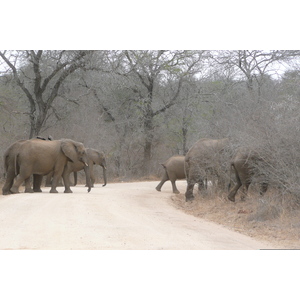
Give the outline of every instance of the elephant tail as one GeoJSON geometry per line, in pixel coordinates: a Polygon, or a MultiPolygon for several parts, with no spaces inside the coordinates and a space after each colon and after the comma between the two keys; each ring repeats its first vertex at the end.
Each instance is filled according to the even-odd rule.
{"type": "Polygon", "coordinates": [[[166,168],[166,167],[162,162],[161,165],[162,165],[165,170],[166,168]]]}

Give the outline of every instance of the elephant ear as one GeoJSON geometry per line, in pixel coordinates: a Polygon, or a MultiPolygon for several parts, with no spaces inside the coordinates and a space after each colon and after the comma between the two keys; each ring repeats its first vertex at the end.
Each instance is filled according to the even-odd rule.
{"type": "Polygon", "coordinates": [[[70,161],[74,162],[78,160],[78,154],[77,156],[76,146],[72,141],[68,140],[62,140],[61,145],[61,149],[63,153],[67,156],[70,161]]]}

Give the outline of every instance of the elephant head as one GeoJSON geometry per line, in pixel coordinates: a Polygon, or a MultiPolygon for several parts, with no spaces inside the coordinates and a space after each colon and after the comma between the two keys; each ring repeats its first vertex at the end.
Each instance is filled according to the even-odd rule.
{"type": "MultiPolygon", "coordinates": [[[[106,170],[106,166],[105,155],[97,150],[89,148],[86,148],[86,150],[88,158],[88,162],[90,170],[91,185],[93,186],[95,182],[95,177],[93,169],[94,164],[95,165],[100,165],[103,169],[103,174],[104,182],[103,186],[106,186],[107,182],[106,170]]],[[[70,172],[74,172],[74,184],[76,187],[77,181],[77,171],[81,171],[82,167],[74,164],[70,164],[69,162],[68,167],[70,172]]]]}
{"type": "Polygon", "coordinates": [[[87,184],[88,188],[88,192],[90,192],[92,186],[90,176],[89,166],[88,161],[88,157],[86,149],[82,143],[67,139],[62,139],[61,142],[61,148],[62,152],[66,155],[69,160],[70,161],[75,163],[76,162],[80,161],[80,162],[84,163],[84,169],[86,176],[87,184]]]}
{"type": "MultiPolygon", "coordinates": [[[[106,174],[106,164],[105,157],[103,153],[97,150],[89,148],[86,148],[86,151],[89,168],[91,184],[91,187],[93,187],[95,182],[94,166],[94,165],[98,165],[102,167],[103,169],[103,176],[104,182],[103,186],[106,186],[107,181],[106,174]]],[[[74,185],[77,185],[77,172],[83,169],[84,164],[82,163],[85,163],[85,155],[82,160],[81,163],[77,163],[70,158],[68,158],[72,161],[67,164],[67,169],[69,174],[73,172],[74,172],[74,185]]],[[[85,185],[88,186],[88,183],[85,185]]]]}
{"type": "Polygon", "coordinates": [[[61,148],[62,152],[66,155],[71,162],[75,162],[78,161],[82,162],[86,165],[88,165],[88,160],[86,150],[83,144],[78,142],[75,142],[71,140],[67,139],[62,139],[61,144],[61,148]]]}

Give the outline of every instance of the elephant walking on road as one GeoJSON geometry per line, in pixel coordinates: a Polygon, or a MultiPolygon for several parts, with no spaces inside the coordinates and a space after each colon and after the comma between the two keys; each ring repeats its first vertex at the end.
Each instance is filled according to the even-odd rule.
{"type": "Polygon", "coordinates": [[[245,200],[248,190],[250,184],[255,180],[259,182],[260,186],[260,195],[262,195],[267,191],[268,185],[268,181],[265,175],[261,171],[261,160],[256,152],[244,148],[239,150],[233,159],[231,163],[231,169],[233,169],[236,177],[236,183],[234,187],[229,191],[228,198],[230,201],[234,202],[237,191],[242,187],[242,193],[241,200],[245,200]]]}
{"type": "Polygon", "coordinates": [[[161,182],[157,185],[156,190],[160,192],[163,185],[166,181],[170,180],[172,184],[173,193],[178,194],[180,193],[176,186],[176,180],[180,179],[184,179],[186,178],[184,168],[184,156],[177,155],[170,157],[165,163],[161,164],[164,168],[164,173],[161,182]]]}
{"type": "MultiPolygon", "coordinates": [[[[106,186],[107,182],[106,171],[106,162],[105,157],[103,153],[91,148],[86,148],[87,156],[88,158],[89,172],[91,183],[91,187],[94,187],[95,179],[94,169],[94,165],[98,165],[102,167],[103,169],[103,176],[104,182],[103,186],[106,186]]],[[[78,185],[77,184],[77,172],[83,170],[84,168],[84,164],[78,161],[79,162],[68,162],[68,163],[66,167],[66,175],[69,179],[71,173],[74,172],[74,186],[78,185]]],[[[52,179],[53,175],[53,171],[46,176],[46,185],[44,186],[51,186],[52,179]]],[[[88,186],[88,182],[86,182],[86,186],[88,186]]]]}
{"type": "Polygon", "coordinates": [[[66,174],[66,166],[68,161],[77,162],[83,162],[89,187],[88,192],[91,188],[87,155],[86,150],[83,144],[69,139],[55,140],[49,140],[33,139],[29,140],[25,140],[17,141],[8,148],[4,155],[5,167],[7,171],[7,178],[2,190],[4,195],[12,193],[18,193],[20,186],[24,180],[26,183],[25,192],[34,192],[30,187],[29,177],[33,175],[36,182],[34,184],[34,189],[39,186],[43,175],[44,176],[53,171],[53,177],[52,186],[50,192],[53,193],[57,193],[56,187],[59,179],[62,175],[64,181],[66,193],[71,193],[70,187],[70,183],[66,174]]]}
{"type": "MultiPolygon", "coordinates": [[[[103,169],[103,176],[104,182],[103,186],[106,186],[107,182],[106,171],[106,162],[105,157],[103,153],[91,148],[86,148],[88,160],[89,170],[90,171],[91,187],[94,187],[95,180],[95,176],[94,171],[93,169],[94,165],[98,165],[102,167],[103,169]]],[[[77,172],[84,169],[84,165],[79,163],[69,162],[67,166],[67,171],[69,174],[74,171],[74,184],[76,187],[77,181],[77,172]]],[[[87,181],[86,183],[86,187],[88,185],[87,181]]]]}
{"type": "Polygon", "coordinates": [[[229,163],[229,158],[228,161],[228,166],[226,161],[227,159],[226,150],[229,145],[229,138],[219,139],[212,139],[204,138],[199,140],[192,146],[188,152],[185,157],[185,169],[187,180],[187,187],[185,195],[186,201],[190,201],[194,199],[193,190],[196,183],[200,192],[204,187],[204,182],[211,176],[217,179],[219,186],[225,186],[225,180],[224,175],[226,171],[226,166],[228,169],[229,163]]]}

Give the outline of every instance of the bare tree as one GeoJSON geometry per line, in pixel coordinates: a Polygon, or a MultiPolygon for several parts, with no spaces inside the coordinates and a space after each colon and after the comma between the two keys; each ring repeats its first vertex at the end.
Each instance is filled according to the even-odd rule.
{"type": "Polygon", "coordinates": [[[53,109],[53,103],[58,94],[60,87],[67,77],[78,69],[85,66],[85,58],[88,53],[87,51],[45,51],[41,50],[35,51],[4,51],[0,52],[0,56],[3,60],[2,67],[6,66],[6,72],[12,72],[14,79],[25,95],[30,107],[28,114],[30,121],[30,131],[29,138],[39,134],[45,124],[51,108],[53,109]]]}
{"type": "Polygon", "coordinates": [[[208,123],[207,120],[211,114],[210,112],[214,106],[213,94],[205,90],[202,85],[203,78],[197,79],[192,77],[187,79],[182,86],[178,99],[178,103],[165,114],[166,119],[165,123],[168,129],[168,133],[165,140],[173,147],[173,151],[176,150],[175,154],[181,154],[185,155],[188,151],[190,146],[201,137],[205,137],[207,133],[205,123],[208,123]]]}
{"type": "Polygon", "coordinates": [[[167,51],[161,50],[159,51],[123,51],[124,64],[128,67],[125,68],[126,71],[120,74],[131,78],[136,84],[133,89],[135,96],[136,104],[141,114],[141,119],[145,138],[144,143],[144,148],[143,167],[145,174],[149,174],[154,134],[154,121],[155,117],[163,113],[175,104],[178,99],[183,82],[186,77],[199,72],[199,63],[203,60],[205,51],[167,51]],[[164,98],[158,93],[163,89],[168,89],[168,94],[162,95],[168,97],[164,98]]]}
{"type": "Polygon", "coordinates": [[[271,75],[277,73],[279,69],[280,64],[287,62],[296,57],[299,56],[299,51],[281,50],[272,50],[268,51],[260,50],[238,50],[236,51],[219,51],[213,55],[214,59],[219,63],[224,64],[228,68],[234,67],[241,73],[246,80],[246,84],[249,92],[252,99],[258,102],[261,100],[261,90],[266,75],[271,75]]]}

